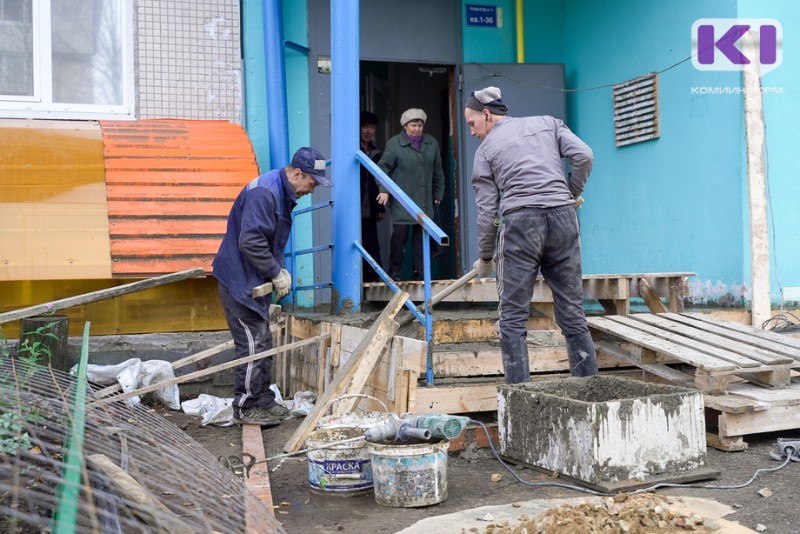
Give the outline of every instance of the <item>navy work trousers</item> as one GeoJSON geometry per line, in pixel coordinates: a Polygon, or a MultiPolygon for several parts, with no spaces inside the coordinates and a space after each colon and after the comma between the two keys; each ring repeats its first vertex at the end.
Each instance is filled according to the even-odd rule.
{"type": "Polygon", "coordinates": [[[540,271],[553,292],[555,320],[565,337],[588,333],[588,326],[583,308],[583,298],[580,237],[576,210],[572,204],[554,208],[522,208],[504,215],[497,245],[497,286],[500,299],[498,330],[501,339],[514,340],[527,335],[527,323],[536,278],[540,271]]]}
{"type": "MultiPolygon", "coordinates": [[[[260,314],[237,302],[223,284],[218,284],[218,291],[224,310],[228,326],[235,345],[235,357],[238,359],[271,349],[274,345],[269,325],[269,318],[262,318],[260,314]]],[[[270,408],[275,402],[275,393],[270,389],[272,356],[240,365],[235,368],[234,396],[233,407],[235,416],[241,418],[241,411],[253,407],[270,408]]]]}

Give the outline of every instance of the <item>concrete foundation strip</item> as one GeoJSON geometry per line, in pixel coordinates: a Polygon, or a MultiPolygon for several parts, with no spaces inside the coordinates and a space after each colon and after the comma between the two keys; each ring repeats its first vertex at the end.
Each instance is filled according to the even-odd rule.
{"type": "Polygon", "coordinates": [[[185,382],[254,361],[280,353],[287,352],[301,347],[319,342],[329,338],[331,334],[328,333],[301,341],[275,348],[242,358],[236,359],[226,363],[178,377],[165,381],[147,386],[111,397],[106,397],[87,404],[89,408],[96,407],[151,392],[171,385],[185,382]]]}

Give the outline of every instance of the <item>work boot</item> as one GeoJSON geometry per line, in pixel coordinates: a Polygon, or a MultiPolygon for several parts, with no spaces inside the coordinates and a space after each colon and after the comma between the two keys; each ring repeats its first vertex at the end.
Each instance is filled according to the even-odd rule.
{"type": "Polygon", "coordinates": [[[250,424],[268,427],[276,426],[289,417],[289,411],[284,407],[276,403],[268,409],[259,407],[253,407],[242,410],[241,417],[234,416],[234,423],[241,424],[250,424]]]}
{"type": "Polygon", "coordinates": [[[598,372],[595,348],[589,331],[585,333],[566,337],[568,360],[572,377],[586,377],[596,375],[598,372]]]}
{"type": "Polygon", "coordinates": [[[500,339],[502,360],[505,376],[505,380],[507,384],[525,383],[530,381],[530,371],[526,338],[527,336],[523,335],[515,339],[500,339]]]}

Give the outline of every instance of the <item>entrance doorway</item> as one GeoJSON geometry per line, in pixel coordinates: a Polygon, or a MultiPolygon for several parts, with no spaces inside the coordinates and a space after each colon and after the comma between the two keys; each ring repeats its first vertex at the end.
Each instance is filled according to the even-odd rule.
{"type": "MultiPolygon", "coordinates": [[[[379,119],[375,140],[379,148],[383,149],[390,138],[404,131],[398,121],[405,110],[411,108],[422,108],[428,116],[423,132],[435,138],[439,146],[445,178],[445,190],[442,202],[435,210],[434,222],[448,235],[451,245],[440,248],[432,242],[431,249],[432,261],[431,276],[434,280],[456,278],[458,261],[456,232],[458,227],[456,219],[457,193],[457,179],[453,148],[453,125],[457,118],[452,116],[454,97],[453,86],[454,66],[449,65],[376,61],[360,61],[360,87],[361,109],[375,113],[379,119]]],[[[377,225],[381,252],[381,264],[385,270],[388,266],[391,222],[387,216],[377,225]]],[[[403,279],[411,279],[412,269],[411,238],[407,242],[404,256],[403,279]]]]}

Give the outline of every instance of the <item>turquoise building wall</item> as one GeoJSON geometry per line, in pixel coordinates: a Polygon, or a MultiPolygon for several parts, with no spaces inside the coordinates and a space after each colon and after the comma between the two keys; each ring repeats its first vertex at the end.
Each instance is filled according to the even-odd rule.
{"type": "MultiPolygon", "coordinates": [[[[246,128],[257,156],[261,173],[271,169],[268,150],[267,99],[264,57],[263,0],[243,0],[242,5],[243,48],[246,128]]],[[[299,147],[310,145],[308,58],[304,52],[288,48],[285,52],[290,157],[299,147]]],[[[307,22],[307,4],[305,0],[282,0],[284,39],[304,47],[308,47],[307,22]]],[[[302,214],[295,221],[295,248],[299,250],[311,247],[313,242],[311,214],[302,214]]],[[[313,284],[313,259],[311,255],[304,255],[297,258],[294,276],[298,285],[313,284]]],[[[311,308],[314,304],[313,291],[298,292],[297,301],[299,306],[311,308]]],[[[308,196],[299,200],[298,207],[311,206],[312,198],[308,196]]]]}

